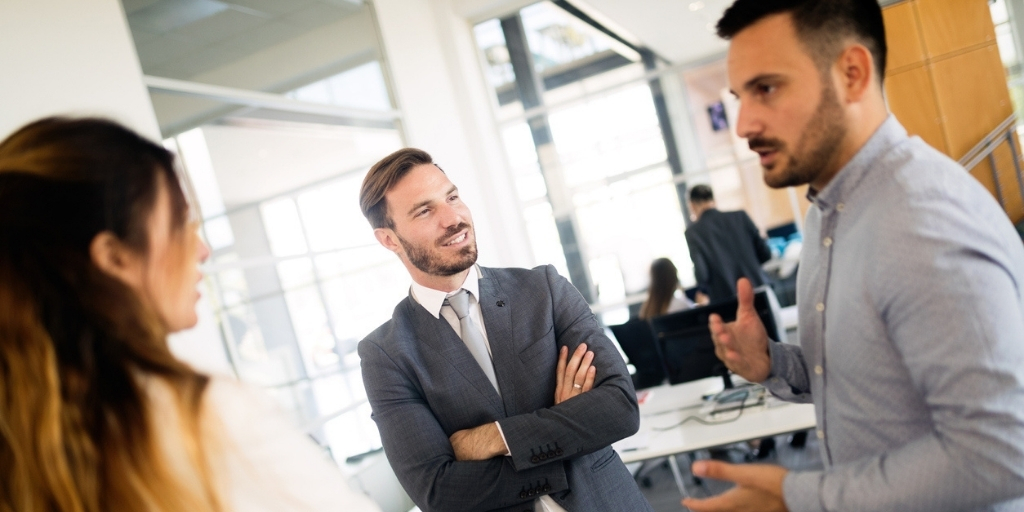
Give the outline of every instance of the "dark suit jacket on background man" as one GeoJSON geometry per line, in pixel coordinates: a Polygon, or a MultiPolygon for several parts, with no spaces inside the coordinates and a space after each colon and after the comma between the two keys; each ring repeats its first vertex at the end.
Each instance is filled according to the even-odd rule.
{"type": "Polygon", "coordinates": [[[698,286],[704,289],[712,302],[727,300],[736,295],[735,284],[740,277],[747,277],[755,287],[765,284],[766,279],[760,265],[770,259],[772,253],[749,216],[743,211],[722,212],[713,208],[702,213],[699,219],[686,230],[685,234],[698,286]]]}
{"type": "Polygon", "coordinates": [[[580,293],[550,265],[531,270],[482,268],[479,284],[480,304],[501,395],[497,393],[463,342],[444,318],[436,318],[410,296],[399,303],[391,319],[359,343],[364,383],[388,459],[404,487],[426,511],[533,510],[535,498],[547,494],[568,511],[646,511],[651,509],[610,444],[636,432],[639,422],[636,398],[625,364],[580,293]],[[559,348],[566,345],[571,353],[582,342],[593,352],[597,378],[592,390],[554,406],[555,372],[559,348]],[[512,456],[476,461],[456,461],[449,438],[454,432],[497,421],[512,456]]]}

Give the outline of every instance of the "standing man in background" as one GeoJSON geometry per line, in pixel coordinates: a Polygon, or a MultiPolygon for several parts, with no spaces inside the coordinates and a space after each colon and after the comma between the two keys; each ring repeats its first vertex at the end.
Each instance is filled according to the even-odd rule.
{"type": "Polygon", "coordinates": [[[453,184],[426,152],[408,147],[384,158],[370,169],[360,191],[360,205],[380,244],[397,255],[413,279],[410,295],[398,304],[391,319],[359,343],[363,380],[387,458],[406,491],[424,512],[489,511],[589,512],[599,510],[647,511],[652,510],[610,444],[637,432],[639,421],[636,394],[623,360],[581,294],[549,265],[531,270],[477,267],[477,248],[471,213],[453,184]]]}
{"type": "Polygon", "coordinates": [[[767,279],[760,265],[772,257],[769,247],[748,215],[743,211],[722,212],[717,210],[712,189],[707,185],[700,184],[690,189],[689,196],[691,210],[696,222],[684,231],[693,265],[699,291],[705,294],[710,302],[719,302],[733,298],[736,294],[735,283],[740,277],[746,277],[756,286],[764,285],[767,279]]]}
{"type": "Polygon", "coordinates": [[[770,343],[753,307],[750,283],[740,280],[737,321],[726,324],[713,314],[710,323],[717,354],[729,368],[750,381],[762,382],[777,396],[794,402],[814,402],[824,471],[790,472],[774,465],[733,466],[715,462],[695,462],[694,474],[738,483],[731,491],[705,500],[683,500],[692,511],[744,510],[841,511],[1024,511],[1024,247],[994,197],[955,162],[907,132],[887,111],[882,88],[887,48],[881,10],[877,0],[737,0],[718,23],[718,35],[731,40],[727,63],[731,90],[741,100],[736,130],[759,155],[765,182],[775,188],[809,183],[812,206],[807,215],[798,284],[800,346],[770,343]]]}

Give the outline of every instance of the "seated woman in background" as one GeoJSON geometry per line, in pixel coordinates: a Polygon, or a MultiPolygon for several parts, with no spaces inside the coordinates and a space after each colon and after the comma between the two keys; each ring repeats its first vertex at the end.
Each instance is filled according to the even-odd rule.
{"type": "Polygon", "coordinates": [[[646,320],[669,313],[691,308],[693,304],[681,290],[676,267],[669,258],[658,258],[652,262],[650,270],[650,284],[648,290],[648,295],[641,308],[639,318],[646,320]]]}
{"type": "Polygon", "coordinates": [[[200,374],[170,354],[165,336],[196,324],[198,264],[210,255],[199,237],[169,151],[112,122],[93,119],[48,118],[26,125],[0,144],[0,476],[0,511],[161,511],[380,510],[370,499],[349,489],[339,471],[308,439],[272,410],[258,393],[230,380],[200,374]]]}

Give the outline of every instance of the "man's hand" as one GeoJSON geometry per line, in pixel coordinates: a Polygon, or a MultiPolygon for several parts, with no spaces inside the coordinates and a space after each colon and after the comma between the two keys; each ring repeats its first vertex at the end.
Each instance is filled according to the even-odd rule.
{"type": "Polygon", "coordinates": [[[771,362],[768,352],[769,338],[754,306],[754,294],[750,281],[742,277],[737,283],[738,308],[735,322],[724,323],[718,314],[710,314],[709,327],[715,347],[716,356],[733,372],[752,382],[761,382],[767,379],[770,373],[771,362]]]}
{"type": "Polygon", "coordinates": [[[692,469],[694,476],[734,482],[736,486],[720,495],[704,499],[685,498],[682,502],[683,506],[694,512],[784,512],[788,510],[783,499],[782,490],[783,481],[788,471],[784,468],[772,465],[733,465],[716,461],[698,461],[693,464],[692,469]]]}
{"type": "Polygon", "coordinates": [[[480,461],[505,455],[508,451],[499,431],[495,421],[475,428],[458,431],[450,436],[450,440],[457,461],[480,461]]]}
{"type": "Polygon", "coordinates": [[[588,351],[585,343],[581,343],[574,352],[571,359],[567,361],[568,349],[565,345],[560,348],[559,357],[556,370],[556,385],[554,399],[556,405],[568,399],[591,390],[596,376],[596,368],[591,365],[595,353],[588,351]]]}

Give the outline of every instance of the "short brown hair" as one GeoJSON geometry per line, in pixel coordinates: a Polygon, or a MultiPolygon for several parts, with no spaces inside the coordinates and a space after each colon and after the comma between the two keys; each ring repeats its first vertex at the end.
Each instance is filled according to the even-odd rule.
{"type": "Polygon", "coordinates": [[[374,229],[383,228],[393,228],[394,224],[389,214],[385,195],[390,190],[415,166],[425,164],[433,164],[433,160],[429,154],[422,150],[414,148],[403,148],[387,156],[372,166],[365,177],[361,186],[359,197],[362,212],[374,229]]]}
{"type": "Polygon", "coordinates": [[[729,41],[740,32],[768,16],[786,13],[791,15],[797,34],[820,70],[827,70],[842,51],[844,38],[849,37],[864,45],[871,53],[879,83],[883,82],[886,69],[887,45],[882,10],[877,0],[737,0],[724,13],[716,26],[718,36],[729,41]]]}

